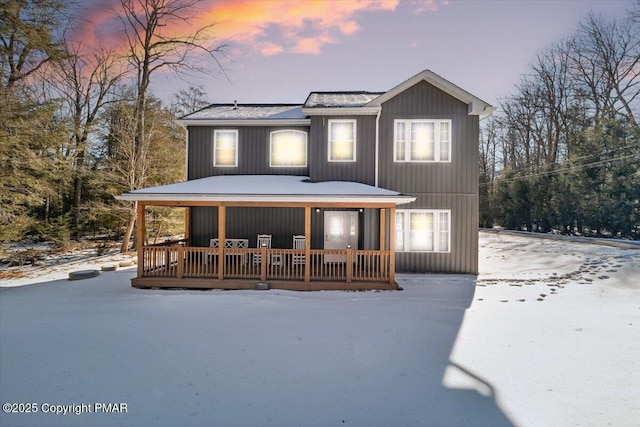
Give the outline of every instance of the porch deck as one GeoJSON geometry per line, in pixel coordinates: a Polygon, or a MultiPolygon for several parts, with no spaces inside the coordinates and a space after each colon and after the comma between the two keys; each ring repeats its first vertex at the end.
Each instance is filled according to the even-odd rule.
{"type": "Polygon", "coordinates": [[[399,289],[393,278],[390,256],[390,251],[346,249],[342,250],[251,248],[233,249],[225,248],[194,247],[178,245],[143,246],[138,277],[132,280],[132,286],[137,287],[220,289],[253,289],[258,282],[268,282],[271,288],[299,290],[330,290],[399,289]]]}

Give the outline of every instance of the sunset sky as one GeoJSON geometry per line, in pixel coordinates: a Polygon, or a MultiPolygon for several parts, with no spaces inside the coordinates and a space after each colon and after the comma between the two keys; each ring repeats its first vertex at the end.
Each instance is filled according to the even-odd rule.
{"type": "MultiPolygon", "coordinates": [[[[310,91],[350,90],[385,91],[424,69],[429,69],[494,105],[498,105],[498,98],[508,95],[537,52],[572,33],[580,19],[589,12],[622,19],[632,3],[626,0],[526,1],[438,0],[400,1],[279,1],[267,0],[224,1],[202,0],[196,19],[166,29],[178,33],[213,22],[216,39],[230,44],[226,57],[219,57],[229,77],[203,76],[184,82],[176,75],[156,75],[151,91],[166,101],[180,89],[190,85],[202,85],[212,103],[303,103],[310,91]]],[[[103,43],[118,45],[122,32],[109,9],[120,0],[83,0],[78,11],[86,24],[77,30],[77,37],[87,44],[103,43]]]]}

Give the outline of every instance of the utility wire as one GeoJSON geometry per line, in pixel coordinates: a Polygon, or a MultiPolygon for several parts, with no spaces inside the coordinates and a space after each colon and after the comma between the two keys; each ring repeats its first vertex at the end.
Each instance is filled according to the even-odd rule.
{"type": "MultiPolygon", "coordinates": [[[[625,146],[614,148],[607,150],[600,151],[582,156],[576,157],[571,158],[570,161],[575,161],[585,159],[591,157],[601,156],[607,154],[613,153],[613,152],[636,148],[640,148],[640,141],[629,144],[625,146]]],[[[524,171],[526,171],[531,168],[523,166],[519,168],[514,169],[510,169],[511,172],[518,173],[524,171]]],[[[563,165],[563,163],[555,162],[549,165],[563,165]]]]}
{"type": "Polygon", "coordinates": [[[480,183],[479,186],[485,186],[492,185],[495,183],[507,183],[529,178],[556,175],[569,172],[573,172],[584,169],[588,169],[600,166],[611,162],[623,160],[636,157],[640,157],[640,153],[636,153],[630,155],[618,157],[580,165],[574,165],[559,169],[518,176],[512,178],[496,181],[480,183]]]}

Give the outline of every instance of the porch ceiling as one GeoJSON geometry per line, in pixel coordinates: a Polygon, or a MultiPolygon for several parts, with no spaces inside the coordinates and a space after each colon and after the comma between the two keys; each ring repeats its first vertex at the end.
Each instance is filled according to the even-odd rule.
{"type": "Polygon", "coordinates": [[[403,194],[390,190],[355,182],[337,181],[313,182],[307,176],[275,175],[226,175],[208,177],[184,182],[136,190],[117,196],[119,200],[137,201],[149,204],[209,204],[252,205],[256,204],[271,205],[314,205],[387,206],[401,205],[414,201],[415,197],[403,194]]]}

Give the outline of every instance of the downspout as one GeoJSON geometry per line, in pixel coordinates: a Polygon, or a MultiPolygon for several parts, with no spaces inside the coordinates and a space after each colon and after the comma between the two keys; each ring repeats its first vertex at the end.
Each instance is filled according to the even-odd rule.
{"type": "Polygon", "coordinates": [[[375,135],[375,157],[374,186],[377,187],[379,186],[379,121],[381,113],[382,107],[381,105],[378,111],[376,116],[375,135]]]}
{"type": "Polygon", "coordinates": [[[188,172],[189,172],[189,133],[187,126],[183,124],[184,123],[180,120],[176,120],[176,123],[185,130],[185,173],[184,180],[187,181],[189,180],[188,172]]]}

